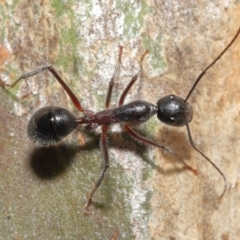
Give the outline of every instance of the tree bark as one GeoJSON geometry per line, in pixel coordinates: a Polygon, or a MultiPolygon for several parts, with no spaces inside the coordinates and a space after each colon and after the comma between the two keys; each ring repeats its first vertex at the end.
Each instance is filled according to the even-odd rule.
{"type": "MultiPolygon", "coordinates": [[[[46,148],[36,148],[27,137],[26,131],[28,120],[37,109],[50,105],[64,107],[81,117],[58,82],[46,71],[20,83],[12,89],[0,88],[1,128],[0,147],[1,151],[0,164],[0,235],[2,239],[107,239],[112,237],[120,239],[237,239],[240,234],[239,172],[240,164],[238,151],[240,126],[239,121],[240,102],[239,98],[240,56],[239,37],[227,52],[204,76],[189,99],[194,109],[194,116],[190,126],[194,142],[224,173],[230,186],[222,199],[218,200],[224,185],[220,175],[205,159],[192,149],[189,143],[185,127],[176,128],[163,125],[155,117],[138,129],[140,133],[174,150],[188,164],[199,171],[197,175],[185,169],[180,160],[159,149],[150,149],[133,141],[121,128],[113,126],[109,132],[109,145],[110,169],[102,184],[94,196],[94,204],[90,207],[88,217],[83,214],[88,194],[96,182],[104,164],[99,144],[99,131],[88,131],[81,127],[57,146],[46,148]]],[[[2,27],[0,38],[0,74],[1,82],[11,83],[24,73],[46,65],[52,65],[77,96],[85,108],[96,112],[104,108],[108,85],[117,64],[119,45],[123,46],[122,63],[120,75],[116,80],[111,105],[116,107],[120,95],[131,79],[140,70],[140,59],[145,50],[150,50],[143,62],[143,73],[127,95],[126,102],[138,99],[148,101],[154,104],[163,96],[173,94],[185,98],[198,76],[219,54],[232,39],[240,24],[240,5],[235,1],[169,1],[75,1],[44,1],[32,3],[25,0],[0,2],[0,20],[2,27]]]]}

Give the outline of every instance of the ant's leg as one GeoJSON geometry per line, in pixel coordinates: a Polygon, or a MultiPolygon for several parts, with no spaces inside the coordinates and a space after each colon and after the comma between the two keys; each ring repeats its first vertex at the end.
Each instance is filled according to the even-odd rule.
{"type": "Polygon", "coordinates": [[[105,104],[106,108],[109,108],[111,98],[112,94],[112,90],[114,85],[114,81],[117,76],[119,75],[119,71],[121,63],[122,52],[123,48],[121,45],[119,48],[119,52],[118,61],[117,65],[116,65],[114,74],[109,83],[109,86],[107,95],[105,104]]]}
{"type": "Polygon", "coordinates": [[[195,174],[197,174],[197,170],[194,169],[185,163],[183,159],[175,153],[172,149],[168,148],[167,147],[152,140],[140,135],[132,129],[127,125],[124,125],[126,132],[134,139],[143,143],[160,148],[169,153],[175,156],[180,159],[183,164],[184,164],[185,168],[191,171],[195,174]]]}
{"type": "Polygon", "coordinates": [[[81,105],[78,99],[72,91],[68,86],[58,74],[54,69],[52,66],[46,66],[31,72],[24,74],[19,78],[12,84],[11,85],[7,84],[5,84],[6,86],[13,87],[19,82],[23,79],[25,79],[37,74],[46,70],[50,71],[58,81],[64,89],[72,101],[75,106],[80,112],[84,112],[84,110],[81,105]]]}
{"type": "Polygon", "coordinates": [[[224,189],[222,193],[218,199],[221,199],[225,193],[227,189],[228,185],[227,179],[226,178],[223,172],[218,168],[216,164],[209,159],[205,154],[196,147],[193,141],[193,139],[191,135],[190,128],[187,120],[185,116],[186,122],[185,120],[186,124],[187,130],[189,141],[191,146],[207,160],[218,172],[222,177],[224,181],[224,189]]]}
{"type": "Polygon", "coordinates": [[[110,127],[105,125],[103,126],[102,127],[102,132],[100,142],[101,150],[102,148],[105,164],[105,166],[102,172],[100,177],[94,187],[92,191],[89,196],[87,204],[85,209],[85,213],[87,213],[88,209],[92,202],[92,198],[95,192],[99,187],[100,186],[105,175],[109,167],[109,159],[107,145],[107,139],[106,134],[109,128],[110,127]]]}
{"type": "Polygon", "coordinates": [[[120,106],[123,105],[125,98],[130,89],[137,79],[139,75],[142,71],[142,64],[143,60],[146,55],[147,53],[148,55],[148,51],[147,49],[143,55],[142,54],[141,61],[141,65],[140,70],[132,79],[121,95],[118,105],[120,106]]]}

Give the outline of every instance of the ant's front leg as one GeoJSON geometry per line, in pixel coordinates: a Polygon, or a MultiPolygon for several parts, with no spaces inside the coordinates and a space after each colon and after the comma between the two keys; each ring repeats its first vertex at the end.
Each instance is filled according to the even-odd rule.
{"type": "Polygon", "coordinates": [[[183,159],[179,156],[171,149],[167,147],[152,140],[140,135],[127,125],[124,125],[126,132],[134,139],[141,143],[148,144],[146,145],[154,146],[160,148],[169,153],[175,156],[179,159],[180,159],[184,166],[184,168],[185,168],[191,171],[196,175],[197,174],[197,170],[186,164],[183,159]]]}
{"type": "Polygon", "coordinates": [[[104,158],[105,166],[102,172],[100,177],[94,187],[88,198],[88,200],[87,204],[85,208],[85,214],[87,214],[89,208],[92,202],[92,198],[95,192],[99,187],[100,186],[107,171],[109,167],[109,159],[107,145],[107,138],[106,134],[109,128],[109,126],[105,125],[103,126],[102,127],[102,132],[100,142],[101,150],[102,148],[104,158]]]}
{"type": "Polygon", "coordinates": [[[142,63],[145,57],[149,52],[147,49],[142,56],[141,59],[141,64],[140,71],[132,78],[130,82],[124,90],[120,97],[118,105],[120,106],[123,105],[124,102],[127,94],[132,86],[136,81],[137,80],[139,75],[141,74],[142,70],[142,63]]]}
{"type": "Polygon", "coordinates": [[[17,79],[13,84],[4,84],[4,85],[9,87],[13,87],[22,80],[25,79],[26,79],[37,74],[46,70],[50,71],[53,75],[58,81],[64,89],[72,101],[75,106],[80,112],[84,112],[85,111],[83,107],[82,107],[80,102],[76,96],[68,86],[58,74],[55,69],[51,66],[46,66],[28,73],[24,74],[17,79]]]}
{"type": "Polygon", "coordinates": [[[109,108],[110,103],[112,94],[112,90],[115,82],[114,82],[115,80],[119,75],[121,63],[122,53],[123,47],[121,46],[120,45],[119,50],[118,61],[116,66],[115,69],[113,76],[110,81],[109,84],[109,86],[106,99],[105,106],[107,108],[109,108]]]}

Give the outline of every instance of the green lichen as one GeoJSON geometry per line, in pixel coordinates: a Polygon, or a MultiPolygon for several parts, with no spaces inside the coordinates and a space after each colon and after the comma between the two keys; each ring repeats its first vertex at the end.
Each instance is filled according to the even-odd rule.
{"type": "Polygon", "coordinates": [[[134,2],[130,2],[128,3],[120,1],[117,1],[117,8],[120,12],[124,13],[124,29],[123,34],[126,39],[130,39],[138,35],[141,29],[144,25],[144,18],[150,11],[151,13],[151,8],[148,7],[145,1],[137,2],[139,1],[134,2]]]}

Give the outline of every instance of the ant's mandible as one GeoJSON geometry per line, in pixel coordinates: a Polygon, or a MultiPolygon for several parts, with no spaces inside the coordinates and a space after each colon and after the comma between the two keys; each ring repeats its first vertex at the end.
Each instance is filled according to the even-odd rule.
{"type": "Polygon", "coordinates": [[[195,173],[196,171],[185,163],[174,151],[167,147],[152,140],[142,136],[133,130],[132,126],[148,121],[153,115],[157,114],[158,119],[164,123],[173,126],[182,126],[186,125],[189,140],[192,147],[198,152],[217,170],[224,180],[224,189],[219,199],[225,194],[228,185],[226,177],[220,169],[200,150],[194,144],[189,125],[192,119],[193,115],[192,107],[187,101],[199,82],[210,67],[214,65],[230,47],[236,39],[240,32],[240,27],[231,41],[212,63],[205,68],[198,77],[185,99],[179,97],[172,94],[159,99],[156,106],[141,99],[124,104],[125,99],[130,89],[141,73],[143,60],[148,51],[144,53],[141,59],[141,70],[132,79],[121,95],[118,103],[118,107],[113,108],[109,108],[115,78],[117,77],[121,63],[122,47],[120,47],[118,61],[114,75],[111,79],[109,86],[105,104],[106,109],[95,113],[90,110],[84,109],[76,96],[54,69],[52,66],[47,66],[23,75],[11,85],[4,84],[11,87],[15,86],[21,79],[25,79],[46,70],[50,71],[64,89],[72,101],[74,105],[79,111],[83,113],[82,117],[77,118],[69,111],[61,107],[49,106],[39,109],[31,118],[28,124],[27,131],[29,138],[37,145],[48,146],[56,143],[60,141],[69,134],[80,124],[86,124],[86,128],[90,130],[100,127],[102,128],[100,143],[104,158],[105,166],[98,180],[89,196],[85,211],[87,211],[92,201],[92,198],[95,192],[101,184],[105,174],[109,167],[109,160],[107,144],[107,132],[112,124],[118,123],[122,123],[126,132],[134,139],[145,144],[157,147],[177,157],[183,162],[184,166],[195,173]]]}

